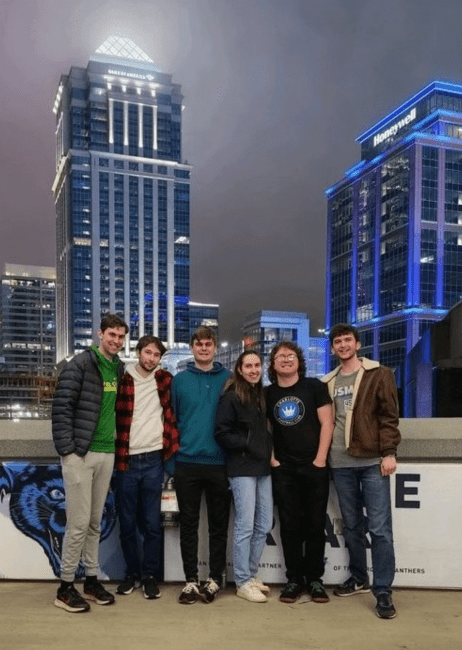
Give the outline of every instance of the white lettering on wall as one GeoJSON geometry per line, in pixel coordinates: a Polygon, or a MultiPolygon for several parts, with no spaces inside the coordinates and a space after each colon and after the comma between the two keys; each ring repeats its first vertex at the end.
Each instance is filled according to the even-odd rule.
{"type": "Polygon", "coordinates": [[[374,136],[373,143],[374,147],[378,145],[389,138],[396,135],[398,132],[400,130],[416,119],[416,109],[414,106],[408,114],[390,127],[389,128],[374,136]]]}
{"type": "Polygon", "coordinates": [[[124,71],[109,69],[107,74],[129,78],[132,78],[142,80],[146,80],[151,81],[155,79],[154,75],[149,74],[145,75],[124,71]]]}

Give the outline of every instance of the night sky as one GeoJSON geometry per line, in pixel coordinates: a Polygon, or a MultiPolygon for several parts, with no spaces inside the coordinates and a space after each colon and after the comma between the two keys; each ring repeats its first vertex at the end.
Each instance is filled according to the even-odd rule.
{"type": "Polygon", "coordinates": [[[461,35],[462,1],[448,0],[310,0],[140,0],[120,1],[88,0],[0,0],[1,121],[1,206],[0,269],[5,262],[55,266],[55,210],[51,190],[55,169],[55,119],[52,108],[60,78],[72,65],[86,67],[90,55],[111,35],[118,32],[130,38],[154,60],[156,67],[182,86],[186,108],[183,114],[183,159],[193,164],[191,232],[191,299],[220,304],[221,339],[237,340],[244,315],[260,309],[304,310],[312,320],[312,333],[323,326],[326,222],[325,189],[340,179],[346,169],[359,161],[359,147],[354,138],[433,79],[462,83],[461,35]]]}

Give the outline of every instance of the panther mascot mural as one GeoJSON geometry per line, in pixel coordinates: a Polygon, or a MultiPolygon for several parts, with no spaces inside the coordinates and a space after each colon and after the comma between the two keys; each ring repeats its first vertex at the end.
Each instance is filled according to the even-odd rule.
{"type": "MultiPolygon", "coordinates": [[[[59,578],[62,547],[66,521],[65,498],[61,469],[59,464],[36,465],[23,462],[6,462],[0,464],[0,497],[2,502],[7,494],[10,498],[9,511],[11,520],[20,531],[40,544],[48,559],[55,576],[59,578]]],[[[114,493],[110,488],[105,505],[101,525],[101,541],[109,536],[116,524],[116,515],[114,493]]],[[[85,572],[81,561],[75,574],[77,578],[83,577],[85,572]]]]}

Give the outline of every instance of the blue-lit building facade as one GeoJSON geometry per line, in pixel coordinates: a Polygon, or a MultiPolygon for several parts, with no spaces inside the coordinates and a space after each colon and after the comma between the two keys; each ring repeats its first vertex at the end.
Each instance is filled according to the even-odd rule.
{"type": "Polygon", "coordinates": [[[262,310],[245,317],[242,329],[243,340],[237,343],[222,343],[218,349],[215,358],[227,368],[233,370],[238,357],[244,349],[244,344],[252,347],[261,355],[263,362],[263,381],[265,385],[269,383],[268,372],[269,359],[272,348],[278,343],[284,341],[290,341],[296,343],[304,351],[307,367],[307,376],[316,377],[322,377],[326,372],[328,339],[310,336],[310,322],[305,312],[291,312],[262,310]]]}
{"type": "Polygon", "coordinates": [[[401,382],[399,369],[405,360],[406,355],[432,323],[443,318],[449,308],[462,297],[462,86],[435,80],[357,138],[361,146],[361,161],[346,172],[342,180],[327,190],[328,212],[326,329],[340,322],[351,322],[360,329],[364,353],[397,370],[397,380],[401,382]]]}
{"type": "Polygon", "coordinates": [[[190,166],[182,163],[181,136],[182,95],[180,86],[172,82],[171,75],[159,72],[150,58],[126,37],[110,37],[91,58],[86,68],[72,67],[69,73],[61,77],[54,107],[56,118],[56,176],[53,186],[57,217],[57,357],[58,361],[86,347],[94,338],[102,315],[109,312],[121,315],[130,326],[130,339],[125,350],[127,354],[140,336],[153,333],[169,344],[189,341],[189,280],[190,166]]]}
{"type": "Polygon", "coordinates": [[[195,331],[195,330],[202,326],[211,328],[219,337],[219,304],[201,303],[191,301],[189,302],[190,338],[195,331]]]}
{"type": "Polygon", "coordinates": [[[307,360],[307,375],[311,377],[316,377],[320,379],[326,374],[329,354],[329,340],[325,337],[316,337],[310,336],[309,343],[309,350],[307,360]]]}

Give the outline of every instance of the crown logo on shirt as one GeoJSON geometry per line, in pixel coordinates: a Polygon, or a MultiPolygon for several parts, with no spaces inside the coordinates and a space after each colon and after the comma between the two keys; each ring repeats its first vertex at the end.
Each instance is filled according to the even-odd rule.
{"type": "Polygon", "coordinates": [[[296,410],[294,406],[287,406],[283,408],[282,409],[282,414],[287,418],[291,417],[295,414],[295,410],[296,410]]]}

